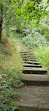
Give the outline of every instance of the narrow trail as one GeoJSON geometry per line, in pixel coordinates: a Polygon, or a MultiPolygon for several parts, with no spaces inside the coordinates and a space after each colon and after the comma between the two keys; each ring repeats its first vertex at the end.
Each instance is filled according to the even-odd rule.
{"type": "Polygon", "coordinates": [[[21,52],[22,57],[24,61],[23,72],[24,74],[22,78],[22,81],[25,85],[21,88],[16,89],[20,92],[21,96],[21,98],[19,98],[19,99],[15,101],[15,104],[20,106],[21,108],[22,109],[17,111],[49,111],[49,78],[47,74],[47,70],[46,70],[43,68],[42,67],[39,62],[37,62],[35,57],[33,56],[35,55],[30,52],[32,51],[25,51],[21,52]]]}

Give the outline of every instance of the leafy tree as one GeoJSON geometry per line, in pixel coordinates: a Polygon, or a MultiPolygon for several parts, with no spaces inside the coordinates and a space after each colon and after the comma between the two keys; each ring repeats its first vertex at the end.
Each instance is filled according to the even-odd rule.
{"type": "Polygon", "coordinates": [[[48,12],[46,11],[46,7],[48,7],[48,2],[47,0],[46,5],[43,4],[45,4],[44,0],[39,0],[41,1],[37,0],[26,0],[28,1],[24,0],[1,0],[0,4],[1,2],[1,12],[0,10],[1,15],[0,26],[0,39],[1,41],[2,30],[4,27],[8,27],[9,28],[15,26],[16,26],[19,32],[21,32],[23,29],[25,25],[26,28],[26,25],[31,24],[29,25],[33,25],[33,26],[38,28],[42,25],[41,20],[42,19],[46,16],[48,16],[48,12]],[[3,23],[3,28],[2,26],[3,23]]]}
{"type": "Polygon", "coordinates": [[[23,21],[21,20],[22,17],[21,17],[21,7],[23,3],[23,0],[9,0],[9,1],[8,0],[1,0],[0,4],[1,3],[1,11],[0,11],[1,19],[0,19],[0,41],[2,36],[2,29],[6,27],[10,27],[10,26],[12,27],[12,25],[15,25],[16,26],[17,25],[17,27],[19,29],[19,27],[21,27],[21,21],[23,21]],[[15,24],[17,24],[15,25],[15,24]]]}

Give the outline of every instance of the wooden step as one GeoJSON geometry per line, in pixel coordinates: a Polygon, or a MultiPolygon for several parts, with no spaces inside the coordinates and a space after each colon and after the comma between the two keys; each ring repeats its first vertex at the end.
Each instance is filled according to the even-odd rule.
{"type": "Polygon", "coordinates": [[[23,72],[25,74],[46,74],[47,72],[48,71],[42,68],[36,68],[28,67],[24,67],[23,72]]]}
{"type": "Polygon", "coordinates": [[[26,58],[31,59],[37,59],[33,56],[30,56],[32,57],[28,56],[24,57],[26,56],[23,57],[21,58],[28,59],[26,58]]]}
{"type": "Polygon", "coordinates": [[[21,54],[22,57],[36,57],[32,54],[21,54]]]}
{"type": "Polygon", "coordinates": [[[37,65],[29,64],[25,64],[22,66],[27,67],[34,67],[41,68],[42,66],[41,65],[37,65]]]}
{"type": "Polygon", "coordinates": [[[30,53],[21,53],[21,55],[26,56],[34,56],[34,54],[30,53]]]}
{"type": "Polygon", "coordinates": [[[32,64],[39,65],[41,63],[37,62],[27,61],[25,61],[25,63],[32,64]]]}
{"type": "Polygon", "coordinates": [[[27,59],[27,58],[32,59],[36,59],[35,56],[30,56],[32,57],[28,56],[22,56],[22,58],[27,59]]]}
{"type": "Polygon", "coordinates": [[[29,61],[33,59],[36,60],[36,58],[34,57],[22,57],[22,58],[27,60],[28,58],[29,60],[29,61]]]}
{"type": "Polygon", "coordinates": [[[33,52],[30,51],[24,51],[19,53],[28,53],[28,54],[33,52]]]}
{"type": "Polygon", "coordinates": [[[25,50],[27,51],[22,51],[19,53],[33,53],[29,50],[25,50]]]}
{"type": "Polygon", "coordinates": [[[25,61],[37,61],[35,59],[31,59],[27,58],[28,59],[24,58],[22,59],[25,61]]]}
{"type": "Polygon", "coordinates": [[[44,75],[40,74],[42,75],[36,74],[33,75],[33,74],[30,75],[29,73],[28,75],[24,74],[21,80],[23,80],[21,81],[27,85],[42,86],[49,86],[49,79],[48,75],[44,75]]]}

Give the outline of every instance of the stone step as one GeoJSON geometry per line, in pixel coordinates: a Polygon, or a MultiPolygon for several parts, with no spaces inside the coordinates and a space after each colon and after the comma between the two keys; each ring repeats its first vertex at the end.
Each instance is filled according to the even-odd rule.
{"type": "Polygon", "coordinates": [[[42,68],[36,68],[28,67],[24,67],[23,72],[25,74],[46,74],[47,72],[48,71],[42,68]]]}
{"type": "Polygon", "coordinates": [[[28,51],[22,51],[19,53],[31,53],[33,52],[26,50],[28,51]]]}
{"type": "Polygon", "coordinates": [[[27,61],[31,61],[35,60],[36,62],[36,59],[34,58],[23,58],[23,60],[27,61]]]}
{"type": "Polygon", "coordinates": [[[25,64],[22,66],[27,67],[34,67],[41,68],[42,66],[41,65],[37,65],[29,64],[25,64]]]}
{"type": "Polygon", "coordinates": [[[34,54],[30,53],[21,53],[21,55],[26,56],[34,56],[34,54]]]}
{"type": "Polygon", "coordinates": [[[38,75],[34,74],[35,75],[31,74],[32,75],[28,74],[29,75],[24,74],[22,77],[22,79],[21,79],[23,83],[26,83],[24,84],[28,85],[41,86],[49,86],[49,79],[48,75],[44,75],[40,74],[42,75],[36,74],[38,75]]]}
{"type": "Polygon", "coordinates": [[[25,61],[25,63],[32,64],[39,65],[41,63],[37,62],[27,61],[25,61]]]}
{"type": "Polygon", "coordinates": [[[29,58],[31,57],[21,57],[25,60],[29,60],[28,61],[32,60],[36,60],[36,58],[34,57],[29,58]]]}
{"type": "Polygon", "coordinates": [[[33,53],[29,50],[25,50],[27,51],[22,51],[19,53],[30,53],[28,52],[33,53]]]}
{"type": "Polygon", "coordinates": [[[25,61],[37,61],[35,59],[31,59],[27,58],[28,59],[24,58],[22,59],[25,61]]]}
{"type": "Polygon", "coordinates": [[[28,58],[31,59],[35,58],[34,59],[36,58],[33,56],[21,56],[26,59],[28,58]]]}
{"type": "Polygon", "coordinates": [[[33,56],[29,57],[31,56],[25,56],[27,57],[23,56],[21,57],[24,59],[37,59],[33,56]]]}
{"type": "Polygon", "coordinates": [[[14,105],[16,105],[20,106],[21,109],[19,110],[16,109],[16,111],[49,111],[49,78],[47,74],[47,71],[44,69],[42,67],[39,62],[37,62],[33,61],[35,62],[31,61],[34,59],[35,60],[34,54],[33,54],[29,51],[22,51],[21,54],[22,56],[25,61],[23,62],[25,62],[23,71],[24,75],[22,76],[21,81],[25,83],[25,85],[20,88],[16,89],[16,91],[20,93],[21,97],[17,99],[14,101],[14,105]],[[30,60],[28,60],[29,57],[30,60]]]}
{"type": "Polygon", "coordinates": [[[36,57],[32,54],[25,54],[27,55],[22,54],[23,57],[36,57]]]}
{"type": "MultiPolygon", "coordinates": [[[[18,92],[20,93],[21,97],[17,99],[16,97],[15,101],[13,101],[14,102],[14,105],[17,105],[20,106],[21,109],[19,110],[18,111],[49,111],[49,86],[23,86],[23,87],[17,89],[18,92]]],[[[17,110],[16,110],[17,111],[17,110]]]]}

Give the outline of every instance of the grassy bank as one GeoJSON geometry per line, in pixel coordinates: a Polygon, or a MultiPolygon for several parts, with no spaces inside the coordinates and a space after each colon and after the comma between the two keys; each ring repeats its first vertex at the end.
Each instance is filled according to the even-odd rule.
{"type": "Polygon", "coordinates": [[[22,86],[21,79],[22,71],[22,67],[23,63],[20,53],[21,48],[21,44],[18,39],[16,39],[18,40],[14,39],[6,38],[8,39],[4,38],[3,38],[1,43],[0,44],[0,110],[2,111],[6,111],[4,110],[8,111],[6,110],[14,111],[14,110],[19,108],[19,106],[15,106],[12,101],[13,101],[13,99],[21,97],[20,96],[19,92],[16,91],[17,87],[22,86]]]}
{"type": "Polygon", "coordinates": [[[22,59],[20,53],[20,49],[21,51],[20,47],[19,43],[20,44],[18,40],[14,41],[10,39],[5,39],[5,37],[2,41],[2,43],[0,43],[0,72],[3,73],[3,69],[9,68],[8,69],[14,68],[19,69],[21,70],[22,68],[22,59]]]}

